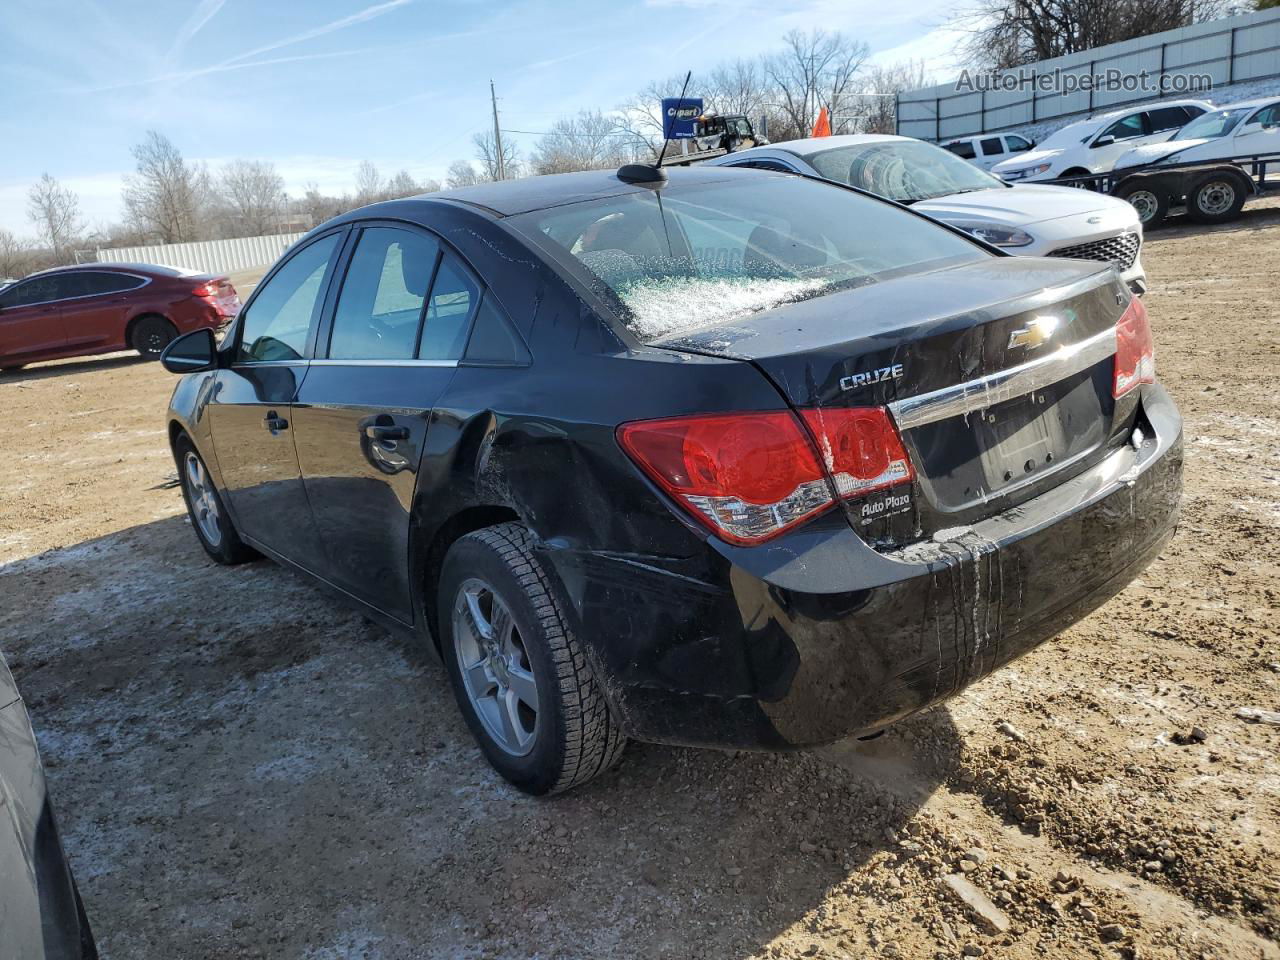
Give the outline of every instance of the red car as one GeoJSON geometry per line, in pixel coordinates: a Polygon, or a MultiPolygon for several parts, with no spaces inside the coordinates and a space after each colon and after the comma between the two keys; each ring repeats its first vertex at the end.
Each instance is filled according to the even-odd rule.
{"type": "Polygon", "coordinates": [[[135,264],[89,264],[42,271],[0,289],[0,369],[13,369],[38,361],[105,353],[131,348],[150,360],[157,358],[166,345],[177,335],[203,328],[220,328],[238,313],[241,302],[229,278],[163,266],[135,264]]]}

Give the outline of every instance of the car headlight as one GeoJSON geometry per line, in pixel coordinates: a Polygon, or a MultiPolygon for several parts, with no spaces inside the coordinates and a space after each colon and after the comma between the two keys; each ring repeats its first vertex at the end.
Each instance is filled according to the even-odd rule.
{"type": "Polygon", "coordinates": [[[987,243],[1001,247],[1023,247],[1034,243],[1034,238],[1024,231],[1016,228],[987,223],[965,222],[953,222],[952,225],[987,243]]]}
{"type": "Polygon", "coordinates": [[[1015,169],[1007,172],[1004,176],[1008,179],[1018,179],[1041,174],[1048,172],[1051,167],[1051,163],[1044,163],[1033,166],[1015,169]]]}

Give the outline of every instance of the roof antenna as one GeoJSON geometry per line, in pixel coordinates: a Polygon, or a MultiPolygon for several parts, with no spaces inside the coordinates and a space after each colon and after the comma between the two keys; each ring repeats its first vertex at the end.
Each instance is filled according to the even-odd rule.
{"type": "MultiPolygon", "coordinates": [[[[622,182],[641,184],[659,184],[667,181],[667,174],[662,168],[662,163],[669,141],[665,135],[665,122],[664,124],[664,142],[655,164],[651,165],[637,163],[624,165],[618,170],[617,175],[622,182]]],[[[678,101],[682,105],[691,76],[691,70],[688,70],[678,101]]]]}

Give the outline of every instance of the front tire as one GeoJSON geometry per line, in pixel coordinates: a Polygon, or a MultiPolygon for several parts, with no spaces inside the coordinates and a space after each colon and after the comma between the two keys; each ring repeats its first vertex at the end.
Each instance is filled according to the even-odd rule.
{"type": "Polygon", "coordinates": [[[145,360],[157,360],[164,349],[177,335],[177,329],[165,317],[155,316],[145,316],[138,320],[134,326],[131,336],[131,345],[145,360]]]}
{"type": "Polygon", "coordinates": [[[615,764],[627,742],[607,706],[604,693],[553,594],[547,574],[532,552],[529,532],[516,523],[505,523],[462,536],[448,551],[443,564],[436,608],[442,651],[460,710],[486,758],[505,779],[527,794],[540,795],[563,791],[587,782],[615,764]]]}
{"type": "Polygon", "coordinates": [[[178,468],[180,484],[192,526],[203,549],[213,560],[224,565],[236,565],[257,559],[260,555],[241,541],[204,462],[188,437],[184,435],[179,438],[174,448],[178,468]]]}

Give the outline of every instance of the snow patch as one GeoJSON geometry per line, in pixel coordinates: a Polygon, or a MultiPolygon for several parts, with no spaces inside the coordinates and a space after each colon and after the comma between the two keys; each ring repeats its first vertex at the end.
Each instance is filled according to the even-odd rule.
{"type": "Polygon", "coordinates": [[[620,289],[619,296],[633,313],[632,329],[643,338],[658,338],[724,323],[747,314],[772,308],[815,293],[828,284],[826,280],[795,278],[720,277],[716,278],[666,277],[641,279],[620,289]]]}

